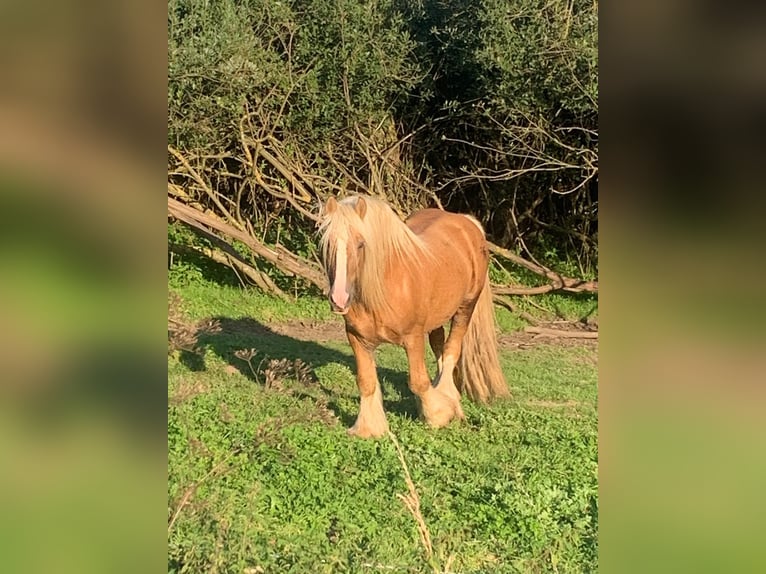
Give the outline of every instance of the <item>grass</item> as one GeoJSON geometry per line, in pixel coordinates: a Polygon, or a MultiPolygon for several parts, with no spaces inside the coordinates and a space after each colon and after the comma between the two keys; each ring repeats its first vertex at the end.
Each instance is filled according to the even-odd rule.
{"type": "MultiPolygon", "coordinates": [[[[501,361],[514,398],[488,407],[463,401],[467,421],[434,432],[416,418],[416,405],[406,385],[407,367],[403,350],[389,346],[380,348],[377,359],[389,423],[394,436],[374,441],[351,439],[344,430],[354,422],[358,406],[352,356],[346,342],[303,342],[270,329],[273,322],[293,318],[330,319],[325,300],[304,298],[291,305],[231,286],[196,281],[175,287],[191,320],[220,317],[220,331],[204,334],[198,343],[203,353],[174,352],[168,360],[168,572],[464,572],[591,572],[597,570],[597,393],[594,351],[576,346],[539,345],[521,350],[502,349],[501,361]],[[296,358],[312,367],[310,376],[294,365],[296,358]],[[241,349],[253,349],[249,362],[236,356],[241,349]]],[[[500,312],[499,325],[511,330],[514,323],[500,312]]]]}

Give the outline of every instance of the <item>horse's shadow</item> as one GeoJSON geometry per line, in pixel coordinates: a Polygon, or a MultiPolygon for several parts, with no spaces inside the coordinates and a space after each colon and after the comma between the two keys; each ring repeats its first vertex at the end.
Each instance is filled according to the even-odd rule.
{"type": "MultiPolygon", "coordinates": [[[[209,349],[254,383],[263,384],[262,377],[256,376],[259,364],[265,359],[286,359],[291,362],[299,359],[310,366],[313,371],[322,366],[334,363],[344,366],[356,373],[355,361],[351,351],[347,354],[313,341],[306,341],[282,334],[251,318],[213,317],[215,328],[201,331],[198,335],[198,350],[209,349]],[[236,355],[253,348],[258,353],[250,362],[236,355]]],[[[377,372],[385,393],[385,387],[390,386],[400,398],[391,400],[384,397],[384,407],[388,413],[413,419],[418,417],[416,400],[408,387],[408,375],[406,371],[397,371],[378,365],[377,372]]],[[[346,391],[331,390],[319,380],[318,386],[327,398],[327,405],[345,426],[350,426],[355,422],[358,409],[349,411],[340,405],[349,403],[338,399],[351,396],[358,398],[356,385],[346,391]]],[[[205,371],[204,353],[183,352],[180,359],[192,371],[205,371]]]]}

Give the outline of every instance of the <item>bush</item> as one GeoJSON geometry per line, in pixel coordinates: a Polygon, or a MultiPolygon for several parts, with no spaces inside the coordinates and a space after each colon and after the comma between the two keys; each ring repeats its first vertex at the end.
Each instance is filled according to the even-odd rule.
{"type": "MultiPolygon", "coordinates": [[[[494,242],[515,249],[527,248],[538,256],[555,251],[565,259],[576,258],[583,270],[595,270],[597,251],[598,110],[597,105],[597,4],[577,0],[570,2],[483,0],[317,0],[273,2],[269,0],[169,0],[169,38],[168,143],[185,155],[241,225],[251,221],[254,232],[272,242],[290,232],[293,251],[311,255],[312,223],[305,216],[325,195],[359,189],[385,196],[402,214],[424,204],[440,202],[450,210],[471,212],[482,220],[494,242]]],[[[221,212],[188,169],[170,156],[170,181],[187,191],[190,199],[221,212]]]]}
{"type": "Polygon", "coordinates": [[[431,169],[432,180],[448,208],[473,212],[482,220],[496,241],[510,247],[531,247],[539,256],[552,242],[566,257],[579,256],[585,268],[595,266],[597,253],[597,168],[598,158],[597,57],[597,4],[585,2],[544,2],[540,0],[447,0],[400,4],[418,46],[416,50],[422,68],[435,71],[423,76],[403,114],[412,126],[427,126],[419,131],[417,149],[431,169]]]}

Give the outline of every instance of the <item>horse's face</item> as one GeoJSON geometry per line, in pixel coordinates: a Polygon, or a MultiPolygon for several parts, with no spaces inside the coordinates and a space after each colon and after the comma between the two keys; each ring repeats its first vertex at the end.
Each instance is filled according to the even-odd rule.
{"type": "Polygon", "coordinates": [[[335,255],[335,260],[329,265],[328,274],[330,285],[330,304],[333,311],[342,314],[346,314],[354,300],[356,295],[360,270],[364,262],[365,246],[363,238],[358,232],[352,231],[347,239],[339,239],[336,244],[335,255]]]}
{"type": "MultiPolygon", "coordinates": [[[[356,298],[360,271],[364,267],[365,249],[365,241],[360,231],[353,226],[350,226],[344,236],[333,237],[329,239],[333,245],[331,252],[335,255],[325,262],[330,286],[329,298],[331,308],[335,313],[346,314],[356,298]]],[[[366,209],[364,201],[361,197],[354,208],[362,222],[366,209]]],[[[329,216],[337,209],[337,202],[331,197],[325,208],[325,214],[329,216]]]]}

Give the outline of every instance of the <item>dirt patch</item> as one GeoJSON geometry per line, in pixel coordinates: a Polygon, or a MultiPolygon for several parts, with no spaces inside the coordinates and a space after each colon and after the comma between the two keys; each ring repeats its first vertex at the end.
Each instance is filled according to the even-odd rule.
{"type": "Polygon", "coordinates": [[[303,341],[325,342],[330,341],[347,341],[344,324],[342,321],[322,321],[300,320],[290,320],[282,322],[269,324],[269,328],[276,333],[282,335],[303,341]]]}
{"type": "MultiPolygon", "coordinates": [[[[269,324],[269,329],[281,335],[285,335],[298,340],[321,342],[334,341],[347,342],[343,321],[335,321],[291,320],[282,322],[269,324]]],[[[595,351],[598,349],[598,340],[572,337],[557,337],[519,331],[511,333],[505,333],[498,336],[498,343],[501,348],[510,349],[522,349],[546,345],[560,347],[580,347],[595,351]]],[[[580,330],[575,327],[568,328],[559,323],[552,323],[546,327],[575,331],[580,330]]]]}
{"type": "Polygon", "coordinates": [[[559,337],[542,335],[520,331],[509,333],[504,333],[498,336],[498,344],[500,348],[511,349],[523,349],[546,345],[558,347],[572,347],[585,348],[594,351],[598,350],[598,339],[588,339],[572,337],[559,337]]]}

